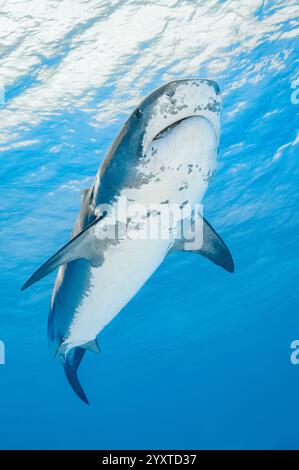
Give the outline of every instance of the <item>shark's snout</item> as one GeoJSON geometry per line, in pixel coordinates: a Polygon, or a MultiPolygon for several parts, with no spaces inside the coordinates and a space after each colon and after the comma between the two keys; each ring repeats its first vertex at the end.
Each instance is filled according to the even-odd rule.
{"type": "Polygon", "coordinates": [[[142,134],[143,138],[142,143],[142,149],[145,154],[151,142],[169,127],[174,125],[185,119],[197,116],[206,118],[214,128],[218,144],[219,142],[221,112],[221,97],[219,87],[213,80],[191,78],[173,81],[163,86],[154,92],[142,102],[138,109],[143,117],[139,124],[143,124],[142,134]]]}
{"type": "Polygon", "coordinates": [[[208,79],[201,79],[191,78],[189,79],[185,79],[175,80],[165,85],[164,92],[167,96],[173,97],[174,96],[177,89],[183,86],[190,87],[194,87],[198,88],[202,87],[206,89],[206,87],[210,87],[215,94],[218,95],[220,94],[220,89],[218,85],[215,81],[208,79]]]}

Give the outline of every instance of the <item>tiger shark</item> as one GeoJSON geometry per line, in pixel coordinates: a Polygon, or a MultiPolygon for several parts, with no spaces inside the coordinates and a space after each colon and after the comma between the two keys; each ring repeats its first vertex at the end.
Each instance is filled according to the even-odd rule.
{"type": "Polygon", "coordinates": [[[205,79],[184,79],[171,82],[157,89],[144,99],[132,113],[112,144],[97,173],[93,185],[82,192],[80,212],[69,241],[40,267],[23,285],[22,291],[55,270],[59,268],[52,295],[48,324],[48,336],[50,349],[57,360],[62,363],[68,380],[74,391],[85,403],[89,402],[76,374],[79,366],[86,351],[100,352],[97,340],[99,334],[123,308],[151,276],[168,254],[174,250],[188,251],[202,255],[229,272],[234,272],[233,259],[226,245],[200,212],[194,210],[195,205],[201,202],[215,169],[219,145],[222,104],[218,85],[213,81],[205,79]],[[193,208],[191,217],[178,216],[172,225],[164,222],[168,236],[138,237],[146,223],[155,222],[162,211],[151,207],[164,207],[175,204],[181,209],[188,204],[193,208]],[[177,228],[190,219],[200,221],[201,241],[198,246],[190,248],[189,235],[177,228]],[[131,217],[117,215],[120,203],[125,200],[131,210],[131,217]],[[145,211],[136,212],[136,205],[144,207],[145,211]]]}

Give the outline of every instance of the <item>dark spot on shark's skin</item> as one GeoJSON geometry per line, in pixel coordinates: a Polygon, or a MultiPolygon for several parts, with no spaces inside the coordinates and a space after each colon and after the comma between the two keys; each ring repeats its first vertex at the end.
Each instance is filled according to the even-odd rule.
{"type": "Polygon", "coordinates": [[[203,177],[203,181],[209,183],[210,183],[211,179],[212,179],[213,173],[210,169],[207,173],[208,174],[204,174],[203,177]]]}
{"type": "Polygon", "coordinates": [[[163,173],[165,170],[165,166],[164,165],[160,167],[160,169],[163,173]]]}
{"type": "Polygon", "coordinates": [[[182,166],[182,164],[180,164],[176,169],[177,172],[182,166]]]}
{"type": "Polygon", "coordinates": [[[155,182],[160,182],[160,178],[159,177],[155,179],[155,182]]]}
{"type": "Polygon", "coordinates": [[[188,174],[192,173],[193,169],[192,171],[193,165],[194,164],[188,164],[188,171],[187,169],[188,173],[188,174]]]}
{"type": "Polygon", "coordinates": [[[152,148],[151,153],[152,156],[156,155],[158,151],[158,149],[156,148],[152,148]]]}
{"type": "MultiPolygon", "coordinates": [[[[182,110],[188,108],[187,104],[177,105],[177,100],[170,100],[170,102],[163,103],[163,104],[161,107],[161,113],[167,112],[165,113],[175,115],[177,114],[182,110]]],[[[164,117],[165,119],[167,115],[164,115],[164,117]]]]}
{"type": "Polygon", "coordinates": [[[188,189],[188,185],[185,181],[183,184],[179,189],[179,191],[181,191],[187,189],[188,189]]]}
{"type": "Polygon", "coordinates": [[[151,158],[149,157],[145,159],[144,158],[141,162],[141,165],[145,166],[146,165],[151,162],[151,158]]]}
{"type": "Polygon", "coordinates": [[[134,185],[133,183],[130,187],[128,183],[127,187],[128,187],[136,189],[139,189],[143,186],[141,185],[147,184],[150,182],[159,175],[159,172],[155,173],[151,172],[152,173],[147,174],[139,170],[138,173],[136,170],[134,177],[134,185]]]}
{"type": "Polygon", "coordinates": [[[216,95],[218,96],[220,93],[220,89],[217,83],[215,82],[213,82],[214,87],[216,95]]]}
{"type": "Polygon", "coordinates": [[[180,210],[181,209],[185,208],[183,207],[186,206],[186,203],[187,205],[189,201],[188,200],[184,201],[180,206],[180,210]]]}
{"type": "Polygon", "coordinates": [[[201,105],[198,105],[198,106],[194,108],[193,112],[196,113],[197,111],[201,111],[202,109],[201,105]]]}
{"type": "Polygon", "coordinates": [[[214,99],[213,100],[211,96],[210,98],[210,102],[206,105],[204,109],[213,112],[219,113],[220,111],[220,106],[219,102],[214,99]]]}
{"type": "Polygon", "coordinates": [[[147,217],[151,216],[155,217],[159,215],[161,215],[161,211],[156,211],[158,210],[154,209],[149,211],[148,210],[147,217]]]}
{"type": "Polygon", "coordinates": [[[169,204],[169,200],[168,199],[166,200],[161,202],[161,204],[169,204]]]}

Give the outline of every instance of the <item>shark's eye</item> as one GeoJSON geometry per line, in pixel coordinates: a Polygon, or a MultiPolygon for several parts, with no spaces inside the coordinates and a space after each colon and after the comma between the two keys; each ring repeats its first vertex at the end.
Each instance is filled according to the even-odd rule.
{"type": "Polygon", "coordinates": [[[143,114],[141,109],[139,108],[137,108],[135,112],[135,114],[139,119],[142,115],[143,114]]]}
{"type": "Polygon", "coordinates": [[[165,95],[169,97],[172,97],[174,95],[174,91],[172,90],[167,90],[169,91],[165,91],[165,95]]]}

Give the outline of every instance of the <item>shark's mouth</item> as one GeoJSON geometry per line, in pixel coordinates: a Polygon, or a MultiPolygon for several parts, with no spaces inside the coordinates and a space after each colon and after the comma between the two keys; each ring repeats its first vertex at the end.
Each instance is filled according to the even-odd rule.
{"type": "Polygon", "coordinates": [[[173,123],[165,128],[156,135],[153,139],[153,141],[157,140],[161,138],[164,138],[168,133],[182,122],[191,118],[193,116],[188,116],[173,123]]]}

